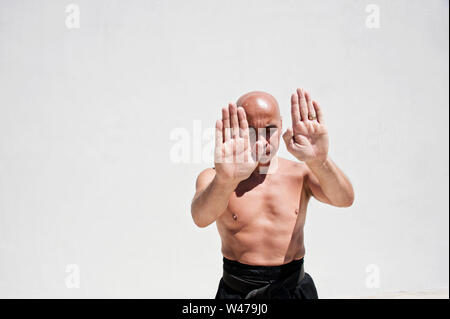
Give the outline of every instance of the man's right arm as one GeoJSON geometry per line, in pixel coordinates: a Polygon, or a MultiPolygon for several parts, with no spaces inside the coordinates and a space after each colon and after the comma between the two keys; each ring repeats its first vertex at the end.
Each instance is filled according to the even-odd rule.
{"type": "Polygon", "coordinates": [[[195,224],[199,227],[206,227],[212,223],[226,210],[230,196],[234,191],[237,185],[227,182],[220,181],[213,168],[208,168],[201,172],[198,177],[196,183],[196,192],[192,201],[191,208],[191,214],[195,224]]]}
{"type": "Polygon", "coordinates": [[[198,177],[196,183],[196,191],[191,206],[191,211],[192,217],[196,225],[200,227],[206,227],[215,221],[227,209],[229,198],[239,183],[243,180],[249,177],[258,164],[258,161],[263,153],[264,141],[260,135],[252,149],[249,136],[249,127],[246,117],[245,110],[241,107],[238,108],[234,103],[230,103],[228,108],[222,108],[222,120],[216,120],[215,138],[214,161],[215,169],[209,168],[201,172],[198,177]]]}

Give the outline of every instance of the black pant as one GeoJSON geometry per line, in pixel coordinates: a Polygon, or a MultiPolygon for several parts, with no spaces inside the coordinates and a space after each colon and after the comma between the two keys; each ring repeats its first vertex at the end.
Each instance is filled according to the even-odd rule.
{"type": "Polygon", "coordinates": [[[310,275],[304,272],[303,267],[304,259],[294,260],[290,263],[278,266],[256,266],[244,264],[223,257],[223,267],[224,275],[220,280],[218,290],[214,299],[318,299],[316,288],[310,275]]]}

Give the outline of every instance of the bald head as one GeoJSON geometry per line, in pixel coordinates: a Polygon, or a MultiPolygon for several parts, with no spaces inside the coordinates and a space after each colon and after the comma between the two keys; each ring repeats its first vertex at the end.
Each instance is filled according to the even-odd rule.
{"type": "Polygon", "coordinates": [[[280,113],[278,103],[274,97],[268,93],[260,91],[255,91],[244,94],[240,97],[236,103],[238,107],[241,106],[245,109],[247,117],[250,120],[255,117],[262,117],[260,116],[277,118],[280,117],[280,113]]]}
{"type": "Polygon", "coordinates": [[[245,94],[238,99],[236,106],[244,108],[249,127],[254,134],[250,133],[251,139],[253,144],[256,138],[256,135],[264,134],[265,145],[266,149],[263,162],[268,162],[275,154],[278,149],[282,126],[282,122],[278,103],[273,96],[265,92],[258,91],[254,91],[245,94]]]}

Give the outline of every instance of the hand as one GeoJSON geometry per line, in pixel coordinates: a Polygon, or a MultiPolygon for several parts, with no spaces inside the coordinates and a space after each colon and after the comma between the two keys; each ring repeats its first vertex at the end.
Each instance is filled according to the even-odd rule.
{"type": "Polygon", "coordinates": [[[311,165],[321,165],[325,162],[327,158],[329,142],[328,131],[325,125],[322,111],[319,105],[316,101],[312,101],[310,94],[303,89],[299,88],[296,93],[292,94],[291,101],[292,128],[288,128],[283,135],[288,151],[299,160],[311,165]]]}
{"type": "Polygon", "coordinates": [[[237,108],[234,103],[230,103],[228,108],[226,107],[222,109],[222,120],[216,120],[215,149],[214,155],[215,163],[216,176],[221,182],[232,184],[236,186],[241,181],[249,177],[256,167],[263,152],[264,142],[261,135],[254,145],[253,152],[251,149],[249,134],[249,127],[246,117],[245,110],[241,107],[237,108]]]}

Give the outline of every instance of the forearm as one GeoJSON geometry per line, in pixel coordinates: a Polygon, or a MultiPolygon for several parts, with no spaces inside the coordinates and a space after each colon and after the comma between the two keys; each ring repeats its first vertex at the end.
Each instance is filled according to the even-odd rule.
{"type": "Polygon", "coordinates": [[[352,205],[354,198],[354,193],[352,185],[349,179],[345,175],[331,159],[329,157],[322,163],[306,163],[319,181],[322,191],[334,206],[348,206],[352,205]]]}
{"type": "Polygon", "coordinates": [[[200,227],[206,227],[215,221],[227,208],[230,195],[233,193],[237,185],[222,182],[218,180],[216,176],[211,182],[193,201],[191,205],[191,213],[196,225],[200,227]]]}

